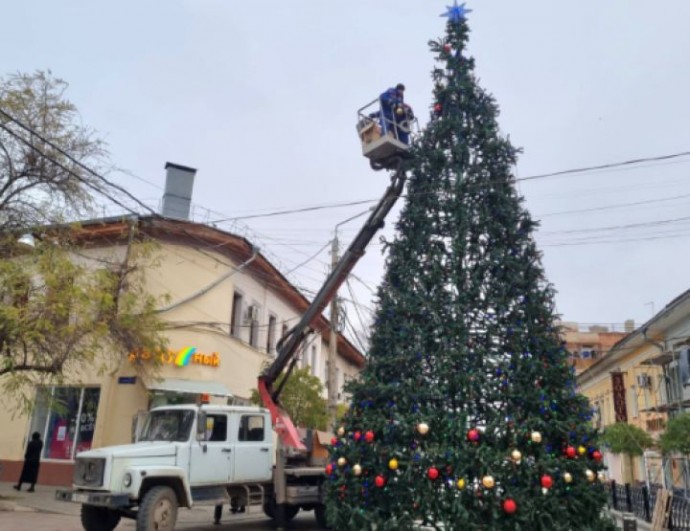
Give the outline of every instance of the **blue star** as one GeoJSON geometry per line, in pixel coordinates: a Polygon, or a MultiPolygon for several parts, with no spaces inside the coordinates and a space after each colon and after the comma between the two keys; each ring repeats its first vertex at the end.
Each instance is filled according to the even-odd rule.
{"type": "Polygon", "coordinates": [[[473,11],[465,8],[465,3],[462,3],[459,7],[456,0],[454,0],[454,6],[447,6],[447,12],[439,15],[443,17],[448,17],[449,21],[455,23],[461,22],[466,18],[466,14],[473,11]]]}

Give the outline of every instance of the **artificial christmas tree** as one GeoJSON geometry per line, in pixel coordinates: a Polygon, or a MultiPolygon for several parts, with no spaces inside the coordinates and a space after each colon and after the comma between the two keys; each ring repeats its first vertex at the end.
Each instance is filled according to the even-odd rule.
{"type": "Polygon", "coordinates": [[[535,225],[517,193],[511,171],[518,151],[498,132],[496,102],[476,83],[473,60],[465,53],[468,34],[464,5],[449,7],[446,37],[429,43],[439,63],[432,73],[435,84],[431,121],[413,149],[407,200],[388,250],[386,275],[377,295],[379,299],[368,365],[357,382],[351,384],[352,404],[333,442],[332,460],[328,467],[328,517],[334,530],[400,530],[426,528],[452,530],[598,530],[614,528],[601,514],[606,495],[596,475],[601,469],[587,401],[574,392],[574,379],[555,322],[552,287],[546,282],[532,235],[535,225]]]}

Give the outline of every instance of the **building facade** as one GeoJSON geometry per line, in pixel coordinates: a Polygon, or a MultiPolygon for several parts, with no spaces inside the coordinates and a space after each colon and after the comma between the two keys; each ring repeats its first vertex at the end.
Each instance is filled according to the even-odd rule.
{"type": "Polygon", "coordinates": [[[607,326],[593,325],[583,329],[577,322],[560,322],[561,335],[566,344],[572,365],[575,369],[577,375],[592,365],[599,359],[605,356],[614,345],[634,329],[634,323],[631,319],[624,323],[624,331],[616,331],[607,326]]]}
{"type": "MultiPolygon", "coordinates": [[[[137,351],[113,357],[105,353],[95,353],[93,367],[68,371],[64,384],[35,389],[36,403],[30,416],[4,410],[0,411],[0,480],[16,481],[20,471],[25,445],[31,433],[37,430],[42,436],[44,446],[39,484],[70,485],[74,458],[77,452],[100,446],[129,443],[138,418],[153,405],[199,401],[201,394],[208,394],[213,402],[247,404],[262,369],[275,358],[277,341],[301,316],[310,302],[244,238],[204,225],[182,220],[153,216],[127,220],[113,219],[84,223],[79,230],[79,259],[98,267],[104,260],[123,259],[129,245],[136,246],[144,241],[155,242],[158,266],[144,271],[147,292],[167,300],[157,308],[166,325],[169,351],[154,353],[137,351]],[[125,237],[134,225],[137,236],[133,243],[125,237]],[[155,359],[159,362],[159,370],[143,370],[155,359]]],[[[356,377],[365,362],[363,355],[341,334],[332,337],[327,320],[321,315],[314,326],[315,330],[300,353],[302,365],[311,367],[312,373],[325,382],[329,342],[337,341],[337,385],[342,399],[342,387],[348,379],[356,377]]]]}
{"type": "MultiPolygon", "coordinates": [[[[602,430],[618,421],[632,424],[647,432],[656,440],[663,432],[669,418],[690,408],[690,372],[687,365],[690,360],[690,290],[672,301],[648,321],[612,346],[606,356],[596,361],[577,376],[579,390],[588,398],[594,409],[594,423],[602,430]]],[[[679,486],[687,485],[688,468],[685,459],[680,456],[662,457],[656,448],[645,450],[644,456],[633,459],[632,466],[626,458],[605,451],[605,457],[611,478],[621,482],[645,482],[679,486]]]]}

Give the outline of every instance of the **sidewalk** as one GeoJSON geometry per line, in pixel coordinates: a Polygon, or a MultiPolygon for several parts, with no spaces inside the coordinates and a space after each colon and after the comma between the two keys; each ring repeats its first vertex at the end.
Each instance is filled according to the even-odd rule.
{"type": "Polygon", "coordinates": [[[80,515],[80,506],[76,504],[61,502],[55,500],[55,495],[56,487],[48,486],[36,485],[35,492],[31,493],[26,491],[29,485],[23,485],[22,491],[17,491],[13,489],[13,483],[5,482],[0,482],[0,507],[4,510],[44,512],[74,516],[80,515]]]}
{"type": "MultiPolygon", "coordinates": [[[[609,513],[615,518],[617,527],[623,530],[623,517],[624,513],[610,509],[609,508],[609,513]]],[[[637,531],[651,531],[652,527],[651,524],[637,517],[637,531]]]]}

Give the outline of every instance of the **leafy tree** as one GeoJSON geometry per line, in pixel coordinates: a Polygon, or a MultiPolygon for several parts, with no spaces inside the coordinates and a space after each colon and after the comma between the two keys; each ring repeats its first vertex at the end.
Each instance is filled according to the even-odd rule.
{"type": "Polygon", "coordinates": [[[677,452],[683,455],[690,455],[690,413],[683,413],[669,420],[665,431],[660,438],[660,446],[664,454],[677,452]]]}
{"type": "MultiPolygon", "coordinates": [[[[167,346],[161,333],[163,325],[155,312],[156,300],[145,291],[143,271],[155,267],[154,249],[147,244],[132,244],[125,261],[104,257],[95,261],[89,260],[67,241],[64,234],[55,234],[38,241],[35,250],[22,253],[13,241],[6,242],[0,262],[0,384],[8,394],[29,405],[36,385],[61,382],[68,376],[76,377],[85,372],[117,367],[129,352],[139,348],[154,352],[167,346]]],[[[151,370],[149,364],[140,366],[141,371],[151,370]]]]}
{"type": "Polygon", "coordinates": [[[600,438],[600,442],[609,448],[612,453],[625,455],[628,459],[627,478],[629,482],[633,482],[633,457],[643,455],[645,449],[652,447],[655,442],[649,434],[637,426],[623,422],[619,422],[605,428],[600,438]]]}
{"type": "Polygon", "coordinates": [[[38,71],[31,74],[19,73],[0,78],[0,232],[45,224],[66,219],[83,219],[92,203],[92,192],[112,193],[110,184],[82,168],[77,162],[88,164],[93,168],[99,168],[103,163],[106,153],[104,143],[96,138],[92,130],[82,125],[77,109],[65,96],[67,83],[48,72],[38,71]],[[60,150],[69,154],[71,158],[64,155],[60,150]]]}
{"type": "MultiPolygon", "coordinates": [[[[327,430],[328,414],[326,400],[322,398],[324,388],[319,378],[311,374],[309,368],[302,368],[293,370],[285,385],[280,396],[280,402],[282,406],[289,414],[295,426],[314,428],[322,430],[327,430]]],[[[261,404],[258,392],[255,388],[251,396],[252,404],[261,404]]],[[[286,374],[282,374],[278,379],[274,387],[278,388],[284,379],[286,374]]]]}
{"type": "Polygon", "coordinates": [[[434,100],[431,122],[413,148],[407,197],[393,241],[389,243],[385,277],[380,288],[368,362],[359,379],[347,387],[352,397],[328,466],[327,516],[337,530],[372,530],[447,529],[560,531],[614,529],[612,522],[602,515],[606,497],[596,473],[603,468],[587,399],[575,393],[575,380],[557,327],[553,288],[547,283],[533,236],[535,225],[516,190],[512,170],[518,151],[499,132],[496,101],[479,86],[472,59],[465,54],[468,31],[463,5],[450,7],[446,36],[429,44],[439,65],[433,70],[434,100]]]}

